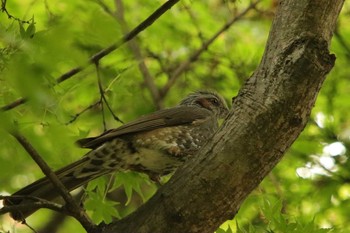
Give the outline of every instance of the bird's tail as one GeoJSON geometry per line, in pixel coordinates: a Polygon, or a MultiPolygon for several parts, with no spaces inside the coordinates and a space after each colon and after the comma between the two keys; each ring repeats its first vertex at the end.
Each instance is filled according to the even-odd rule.
{"type": "MultiPolygon", "coordinates": [[[[102,156],[96,155],[94,149],[79,160],[60,169],[55,172],[56,175],[69,192],[81,186],[98,177],[113,171],[103,166],[104,161],[102,156]]],[[[36,201],[32,197],[53,201],[61,197],[60,195],[46,176],[25,187],[13,194],[8,198],[4,200],[4,206],[11,206],[32,204],[36,201]]],[[[18,208],[21,210],[15,210],[10,212],[11,215],[15,220],[22,221],[27,217],[39,209],[40,208],[18,208]]]]}

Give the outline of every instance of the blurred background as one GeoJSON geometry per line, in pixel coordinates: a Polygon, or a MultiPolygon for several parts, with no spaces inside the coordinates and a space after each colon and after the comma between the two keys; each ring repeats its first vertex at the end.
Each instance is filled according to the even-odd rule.
{"type": "MultiPolygon", "coordinates": [[[[73,144],[77,139],[102,133],[105,129],[121,126],[108,108],[107,103],[119,119],[126,122],[155,110],[176,105],[186,94],[199,89],[212,89],[222,94],[229,104],[245,81],[250,77],[260,62],[278,1],[272,0],[262,0],[256,5],[249,1],[219,0],[197,1],[185,0],[178,3],[139,35],[131,42],[123,45],[100,60],[98,66],[87,64],[90,57],[120,40],[122,36],[138,25],[166,1],[86,0],[23,0],[19,1],[2,1],[2,11],[0,15],[0,106],[6,106],[21,97],[26,97],[29,101],[0,114],[0,195],[8,195],[43,176],[37,165],[6,130],[11,125],[15,124],[39,152],[50,166],[56,169],[76,160],[87,152],[73,144]],[[75,67],[84,67],[77,74],[58,84],[56,80],[75,67]],[[107,104],[100,96],[99,79],[107,104]]],[[[236,217],[222,225],[216,232],[350,232],[350,163],[348,159],[350,144],[350,25],[350,2],[345,2],[330,49],[337,57],[336,64],[324,83],[306,128],[281,161],[244,203],[236,217]]],[[[155,193],[157,186],[146,175],[130,172],[121,172],[111,176],[104,177],[90,183],[84,196],[85,207],[94,221],[108,223],[132,212],[155,193]]],[[[26,220],[37,232],[85,232],[79,223],[72,218],[56,214],[49,210],[40,210],[26,220]]],[[[0,220],[0,232],[33,232],[26,226],[15,222],[7,215],[1,215],[0,220]]],[[[169,177],[163,177],[162,182],[166,182],[169,177]]]]}

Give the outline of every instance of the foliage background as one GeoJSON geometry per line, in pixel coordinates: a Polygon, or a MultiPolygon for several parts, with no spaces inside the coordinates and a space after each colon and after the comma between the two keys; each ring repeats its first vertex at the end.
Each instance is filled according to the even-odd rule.
{"type": "MultiPolygon", "coordinates": [[[[97,79],[99,73],[108,102],[116,115],[125,122],[162,107],[173,106],[189,92],[200,89],[213,89],[224,95],[228,102],[238,91],[243,82],[253,73],[261,58],[271,22],[278,3],[272,0],[263,0],[218,37],[206,50],[202,45],[221,28],[227,20],[237,15],[249,6],[249,1],[233,1],[211,0],[202,2],[185,0],[180,2],[137,37],[132,48],[128,43],[102,59],[97,67],[90,65],[73,77],[55,86],[55,79],[72,68],[86,64],[90,56],[114,43],[148,16],[165,1],[75,0],[50,1],[22,0],[7,2],[6,8],[9,14],[30,22],[21,23],[2,12],[0,18],[0,107],[10,103],[21,96],[30,98],[27,103],[5,113],[1,113],[0,150],[0,192],[5,195],[11,193],[43,176],[37,166],[6,130],[10,125],[15,124],[31,142],[51,167],[56,169],[76,160],[87,152],[74,146],[74,140],[103,132],[103,115],[108,129],[122,124],[116,121],[103,104],[95,104],[101,99],[97,79]],[[177,78],[175,83],[156,100],[152,96],[152,90],[145,82],[145,70],[140,70],[140,64],[144,63],[157,90],[163,90],[171,76],[197,49],[201,52],[198,60],[191,62],[191,66],[177,78]],[[74,120],[75,115],[94,105],[74,120]]],[[[235,219],[226,221],[217,232],[350,232],[350,168],[348,157],[350,146],[350,90],[349,77],[350,45],[349,10],[350,4],[346,1],[330,50],[337,55],[336,65],[326,80],[319,96],[308,125],[281,162],[244,203],[235,219]]],[[[109,221],[127,215],[154,193],[157,187],[145,175],[128,172],[118,174],[114,177],[105,177],[89,184],[85,206],[95,222],[109,221]],[[107,182],[113,187],[109,192],[104,188],[107,182]]],[[[12,221],[8,215],[0,216],[0,232],[30,232],[28,227],[12,221]]],[[[51,217],[51,211],[41,210],[27,220],[28,224],[39,231],[51,217]]],[[[68,218],[60,226],[59,232],[83,232],[82,228],[74,219],[68,218]]]]}

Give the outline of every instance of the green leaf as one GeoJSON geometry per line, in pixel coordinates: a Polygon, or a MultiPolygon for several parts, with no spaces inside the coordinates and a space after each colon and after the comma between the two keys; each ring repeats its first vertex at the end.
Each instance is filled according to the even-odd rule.
{"type": "Polygon", "coordinates": [[[19,30],[21,38],[24,39],[26,38],[26,31],[23,26],[23,23],[22,22],[18,22],[19,26],[19,30]]]}
{"type": "Polygon", "coordinates": [[[219,228],[214,232],[219,233],[226,233],[226,231],[220,228],[219,228]]]}
{"type": "Polygon", "coordinates": [[[93,192],[89,192],[89,197],[85,203],[85,207],[88,211],[92,212],[92,219],[97,223],[104,222],[108,224],[112,221],[114,217],[118,218],[122,218],[121,217],[119,213],[116,208],[117,202],[109,201],[111,200],[101,199],[100,195],[97,194],[93,192]]]}
{"type": "Polygon", "coordinates": [[[36,30],[35,23],[33,20],[29,25],[25,33],[27,38],[33,38],[34,35],[36,30]]]}
{"type": "Polygon", "coordinates": [[[143,191],[141,187],[144,184],[149,184],[148,177],[146,177],[138,173],[132,172],[118,172],[120,173],[116,174],[115,181],[113,188],[115,188],[119,187],[123,185],[125,193],[127,197],[127,201],[126,205],[128,205],[130,202],[132,198],[133,191],[134,191],[140,195],[144,202],[146,201],[143,191]]]}

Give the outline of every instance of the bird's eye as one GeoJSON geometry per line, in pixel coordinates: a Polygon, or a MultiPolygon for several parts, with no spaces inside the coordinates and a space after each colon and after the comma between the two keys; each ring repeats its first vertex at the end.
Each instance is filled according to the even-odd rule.
{"type": "Polygon", "coordinates": [[[218,106],[219,106],[219,102],[216,98],[212,98],[211,100],[210,98],[210,101],[213,105],[218,106]]]}

